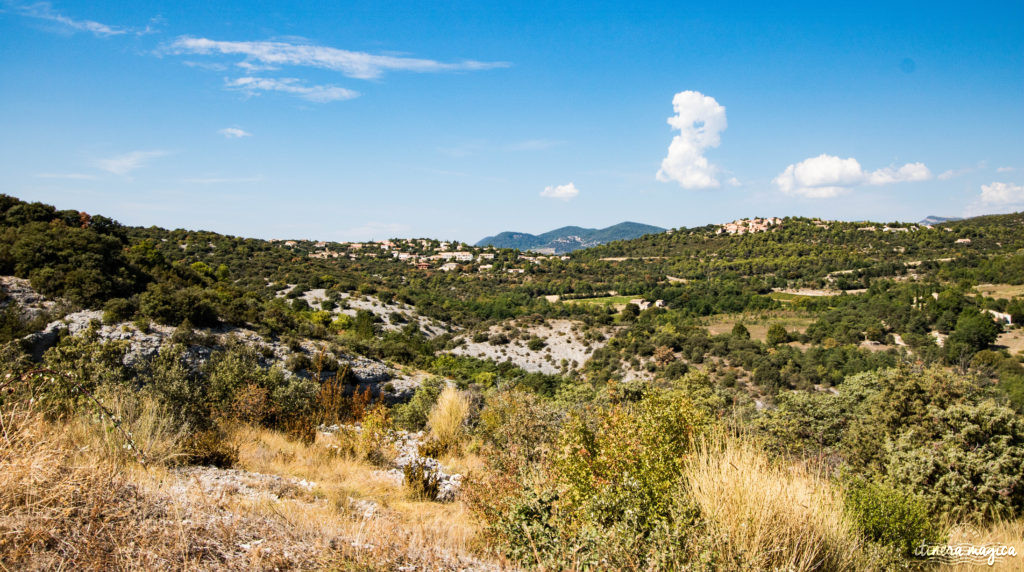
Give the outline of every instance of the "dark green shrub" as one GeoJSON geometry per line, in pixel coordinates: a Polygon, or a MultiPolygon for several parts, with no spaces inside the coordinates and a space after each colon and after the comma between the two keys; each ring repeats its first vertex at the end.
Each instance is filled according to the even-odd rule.
{"type": "Polygon", "coordinates": [[[988,401],[978,404],[958,404],[943,410],[932,409],[928,421],[901,434],[888,449],[886,467],[892,481],[923,497],[931,514],[947,514],[950,518],[980,521],[1011,518],[1024,513],[1024,420],[1011,409],[988,401]]]}
{"type": "Polygon", "coordinates": [[[129,320],[135,314],[135,307],[132,302],[124,298],[114,298],[106,302],[103,307],[103,321],[106,325],[129,320]]]}
{"type": "Polygon", "coordinates": [[[285,366],[287,369],[293,372],[298,372],[302,370],[307,370],[313,367],[312,359],[306,354],[302,352],[297,352],[289,356],[286,361],[285,366]]]}
{"type": "Polygon", "coordinates": [[[184,360],[185,348],[175,343],[163,346],[158,354],[152,358],[140,376],[148,391],[152,392],[170,412],[176,423],[186,426],[192,430],[205,430],[211,425],[210,411],[207,401],[207,388],[205,380],[187,366],[184,360]]]}
{"type": "Polygon", "coordinates": [[[780,324],[776,323],[770,326],[767,332],[766,339],[767,343],[771,345],[777,345],[789,342],[790,341],[790,337],[785,327],[780,324]]]}

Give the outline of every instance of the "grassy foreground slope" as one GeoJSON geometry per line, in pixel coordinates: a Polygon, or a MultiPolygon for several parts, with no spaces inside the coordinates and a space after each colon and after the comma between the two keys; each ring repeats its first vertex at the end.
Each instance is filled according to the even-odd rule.
{"type": "Polygon", "coordinates": [[[244,239],[205,232],[124,227],[108,218],[2,198],[0,272],[4,273],[0,366],[0,564],[7,568],[336,569],[720,569],[866,570],[944,567],[913,554],[923,544],[986,543],[1024,548],[1024,366],[1009,344],[1024,317],[1021,215],[986,217],[934,226],[785,219],[770,231],[731,236],[714,227],[683,229],[573,253],[567,260],[425,239],[361,245],[244,239]],[[65,328],[39,356],[25,350],[25,335],[94,309],[80,329],[65,328]],[[390,371],[369,390],[351,371],[367,356],[390,371]],[[527,371],[511,362],[525,353],[547,371],[527,371]],[[584,363],[560,363],[556,353],[571,346],[584,363]],[[158,350],[139,358],[138,347],[158,338],[158,350]]]}

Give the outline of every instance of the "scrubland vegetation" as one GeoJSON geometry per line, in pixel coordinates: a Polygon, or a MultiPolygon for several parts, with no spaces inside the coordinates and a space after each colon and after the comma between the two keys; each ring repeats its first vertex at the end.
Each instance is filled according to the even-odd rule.
{"type": "MultiPolygon", "coordinates": [[[[922,544],[1009,544],[1024,553],[1024,356],[998,344],[1020,328],[995,322],[997,314],[1024,319],[1022,215],[986,217],[897,233],[865,232],[848,223],[786,219],[775,231],[738,237],[693,228],[603,246],[537,264],[521,275],[419,270],[382,255],[328,259],[307,257],[311,245],[272,243],[199,232],[125,228],[111,220],[4,197],[0,273],[22,277],[54,303],[33,315],[11,294],[3,301],[0,412],[0,564],[7,569],[477,569],[904,570],[942,567],[913,553],[922,544]],[[450,354],[460,339],[500,346],[515,338],[533,353],[551,350],[528,326],[554,319],[573,321],[583,343],[602,342],[585,364],[562,364],[556,374],[531,373],[507,363],[450,354]],[[103,310],[103,322],[124,336],[101,335],[102,322],[62,335],[35,357],[25,338],[51,321],[82,309],[103,310]],[[355,297],[410,305],[419,314],[403,324],[369,310],[341,313],[355,297]],[[628,299],[664,300],[664,307],[547,301],[543,296],[601,297],[611,290],[628,299]],[[176,328],[153,355],[136,360],[138,339],[156,324],[176,328]],[[375,359],[394,379],[364,382],[353,373],[354,356],[375,359]],[[238,335],[244,329],[287,349],[286,359],[238,335]],[[825,296],[772,296],[774,289],[810,288],[845,293],[825,296]],[[448,331],[437,336],[422,329],[419,318],[443,324],[448,331]],[[324,302],[310,306],[303,293],[324,288],[324,302]],[[441,475],[462,474],[457,491],[441,475]]],[[[499,251],[494,260],[514,260],[515,251],[499,251]]],[[[999,565],[1022,566],[1021,555],[999,565]]]]}

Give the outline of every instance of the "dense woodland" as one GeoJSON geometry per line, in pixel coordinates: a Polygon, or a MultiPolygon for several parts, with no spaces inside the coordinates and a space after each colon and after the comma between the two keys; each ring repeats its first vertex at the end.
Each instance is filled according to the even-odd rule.
{"type": "MultiPolygon", "coordinates": [[[[41,365],[58,374],[6,394],[0,408],[29,397],[47,405],[48,419],[70,419],[98,396],[130,395],[156,403],[181,433],[177,463],[236,464],[228,439],[231,423],[245,423],[311,442],[319,425],[360,422],[363,429],[347,454],[370,463],[379,462],[380,443],[366,441],[372,429],[427,430],[433,455],[481,458],[460,500],[479,518],[484,552],[529,567],[744,569],[746,565],[803,569],[903,569],[914,564],[910,553],[920,542],[944,542],[958,522],[983,526],[1024,517],[1024,354],[1004,344],[1024,323],[1024,278],[1024,214],[988,216],[933,226],[788,219],[766,232],[731,236],[712,226],[649,235],[522,264],[520,251],[494,248],[489,272],[468,266],[449,272],[409,265],[371,243],[351,257],[315,258],[316,243],[248,239],[201,231],[126,227],[106,217],[0,196],[0,275],[25,277],[40,294],[61,301],[46,315],[27,320],[12,303],[0,315],[5,368],[19,379],[41,365]],[[711,510],[722,500],[701,486],[700,472],[733,451],[768,474],[783,463],[810,465],[835,493],[845,533],[812,537],[818,550],[797,563],[737,545],[728,516],[711,510]],[[514,364],[448,354],[469,338],[505,345],[535,324],[571,319],[598,347],[587,362],[549,374],[527,372],[514,364]],[[174,340],[149,362],[126,365],[127,342],[102,342],[93,332],[64,338],[35,364],[20,339],[81,308],[103,310],[103,322],[145,330],[151,323],[176,327],[174,340]],[[341,365],[302,354],[300,339],[423,374],[425,382],[403,399],[378,401],[358,392],[341,365]],[[234,342],[217,345],[198,367],[186,358],[208,333],[245,327],[297,349],[290,364],[269,366],[258,349],[234,342]],[[384,329],[381,317],[362,309],[350,318],[333,313],[351,295],[404,304],[447,330],[432,336],[415,317],[400,328],[384,329]],[[433,418],[457,402],[466,407],[447,431],[433,418]],[[660,303],[642,311],[636,304],[601,304],[611,294],[660,303]],[[324,288],[326,301],[315,309],[301,295],[324,288]],[[986,295],[985,284],[1002,285],[1009,295],[986,295]],[[755,323],[768,327],[764,337],[750,335],[755,323]],[[994,319],[1007,314],[1013,326],[994,319]]],[[[424,239],[405,245],[425,256],[443,250],[440,240],[424,239]]],[[[422,472],[407,482],[431,485],[422,472]]],[[[530,338],[530,346],[540,351],[546,340],[530,338]]],[[[797,516],[771,526],[797,526],[797,516]]]]}

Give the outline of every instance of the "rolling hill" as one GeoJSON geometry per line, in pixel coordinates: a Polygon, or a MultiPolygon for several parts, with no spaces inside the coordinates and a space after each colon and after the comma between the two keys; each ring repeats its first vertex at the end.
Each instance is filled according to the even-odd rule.
{"type": "Polygon", "coordinates": [[[628,240],[651,234],[665,232],[664,228],[632,222],[623,222],[603,229],[591,229],[574,226],[563,227],[539,235],[510,231],[503,232],[495,236],[489,236],[479,241],[475,246],[493,246],[501,248],[510,248],[556,254],[560,254],[591,247],[619,240],[628,240]]]}

